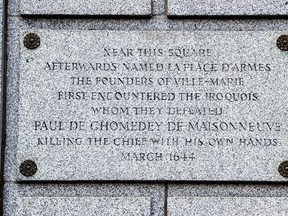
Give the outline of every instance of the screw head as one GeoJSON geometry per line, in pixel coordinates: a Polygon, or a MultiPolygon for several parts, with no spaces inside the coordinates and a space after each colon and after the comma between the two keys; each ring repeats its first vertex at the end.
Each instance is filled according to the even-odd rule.
{"type": "Polygon", "coordinates": [[[24,38],[23,42],[25,47],[29,49],[35,49],[39,47],[40,45],[40,38],[37,34],[33,33],[28,33],[30,34],[27,34],[24,38]]]}
{"type": "Polygon", "coordinates": [[[20,173],[25,176],[28,177],[30,177],[36,174],[37,170],[37,166],[35,162],[31,160],[25,160],[25,161],[21,163],[20,168],[20,173]]]}
{"type": "Polygon", "coordinates": [[[278,170],[281,175],[286,178],[288,178],[288,161],[283,161],[285,162],[282,162],[279,166],[278,170]]]}
{"type": "Polygon", "coordinates": [[[288,35],[281,35],[277,40],[277,46],[280,50],[284,51],[288,51],[288,35]]]}

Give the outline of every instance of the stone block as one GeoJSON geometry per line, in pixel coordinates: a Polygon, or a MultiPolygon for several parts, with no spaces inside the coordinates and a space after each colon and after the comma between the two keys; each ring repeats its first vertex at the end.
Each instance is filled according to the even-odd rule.
{"type": "Polygon", "coordinates": [[[68,215],[78,216],[87,215],[87,216],[102,215],[116,216],[121,215],[128,215],[132,216],[137,215],[150,216],[150,198],[140,197],[96,197],[98,198],[92,197],[19,197],[17,200],[17,212],[15,216],[48,216],[57,215],[61,216],[68,215]]]}
{"type": "Polygon", "coordinates": [[[243,216],[260,215],[267,216],[274,215],[283,216],[288,214],[288,209],[287,205],[288,197],[275,197],[271,198],[261,197],[188,197],[168,197],[168,215],[171,216],[196,215],[199,216],[233,216],[239,215],[243,216]]]}
{"type": "Polygon", "coordinates": [[[18,167],[25,167],[25,161],[33,160],[37,166],[37,172],[33,173],[18,172],[18,180],[162,180],[225,181],[285,181],[285,166],[281,163],[287,160],[287,116],[285,112],[287,98],[286,83],[286,59],[285,42],[281,41],[282,32],[201,32],[161,31],[60,31],[39,30],[34,32],[39,36],[40,46],[35,49],[29,49],[23,45],[23,40],[29,31],[23,33],[21,39],[20,85],[18,167]]]}
{"type": "Polygon", "coordinates": [[[168,0],[168,15],[171,16],[287,16],[288,12],[288,8],[286,0],[281,0],[277,1],[273,0],[258,1],[228,0],[168,0]]]}
{"type": "Polygon", "coordinates": [[[21,0],[20,11],[21,15],[49,15],[47,16],[56,15],[84,15],[89,16],[93,15],[100,16],[104,15],[135,16],[151,16],[152,12],[152,5],[151,0],[124,0],[85,0],[81,1],[67,0],[47,0],[43,1],[35,0],[21,0]]]}

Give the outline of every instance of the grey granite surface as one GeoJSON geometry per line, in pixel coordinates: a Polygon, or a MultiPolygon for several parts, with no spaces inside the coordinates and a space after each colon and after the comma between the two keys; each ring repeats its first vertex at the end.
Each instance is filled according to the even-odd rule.
{"type": "MultiPolygon", "coordinates": [[[[180,215],[220,215],[236,215],[234,209],[246,209],[248,214],[253,215],[286,215],[286,213],[280,214],[276,214],[278,210],[285,210],[287,205],[281,203],[284,199],[286,203],[288,197],[287,184],[283,183],[272,184],[258,183],[249,183],[245,184],[237,183],[226,183],[222,182],[214,183],[197,183],[191,184],[187,183],[181,184],[170,184],[167,191],[168,199],[170,203],[168,209],[169,213],[174,212],[172,215],[178,215],[177,212],[181,212],[180,215]],[[203,208],[205,204],[203,202],[209,203],[211,207],[200,212],[199,210],[203,208]],[[268,209],[264,206],[264,211],[259,214],[259,211],[264,202],[268,209]],[[240,203],[243,198],[245,206],[240,203]],[[178,202],[183,202],[180,206],[178,202]],[[192,210],[192,205],[196,207],[192,210]],[[251,213],[252,210],[256,213],[251,213]],[[270,213],[272,209],[274,212],[270,213]],[[251,204],[246,202],[251,202],[251,204]],[[274,201],[279,201],[278,203],[274,201]]],[[[244,210],[242,214],[246,215],[244,210]]]]}
{"type": "Polygon", "coordinates": [[[188,183],[176,184],[170,183],[167,191],[168,197],[273,197],[288,197],[287,183],[283,183],[271,184],[263,182],[253,183],[233,183],[219,182],[215,183],[209,182],[205,183],[194,183],[190,184],[188,183]]]}
{"type": "MultiPolygon", "coordinates": [[[[4,216],[9,215],[16,210],[17,198],[22,197],[93,197],[143,197],[151,197],[151,215],[164,215],[164,185],[158,186],[156,182],[149,184],[135,184],[131,183],[123,184],[116,183],[110,184],[104,184],[100,182],[94,182],[90,184],[81,182],[61,183],[60,182],[39,184],[35,183],[31,184],[20,184],[15,180],[19,174],[19,164],[17,160],[16,154],[18,142],[18,122],[20,62],[19,53],[22,34],[20,34],[21,29],[34,31],[35,29],[56,30],[97,30],[152,31],[158,30],[194,32],[195,31],[282,31],[287,32],[288,24],[286,19],[277,18],[271,19],[268,17],[260,19],[253,19],[252,17],[245,19],[228,18],[230,19],[218,19],[208,18],[200,19],[189,18],[183,19],[168,19],[164,13],[165,0],[153,0],[153,17],[150,19],[121,19],[116,15],[104,18],[82,19],[74,19],[66,17],[57,18],[51,15],[48,19],[24,18],[19,16],[20,12],[20,0],[8,0],[8,6],[9,15],[8,22],[9,26],[8,35],[8,54],[7,111],[7,134],[5,158],[5,175],[4,216]]],[[[169,196],[178,196],[197,197],[195,196],[214,197],[220,196],[229,197],[241,196],[264,197],[287,197],[287,185],[279,183],[261,185],[249,182],[240,184],[219,183],[197,184],[193,183],[173,185],[167,184],[169,191],[169,196]]],[[[276,9],[282,10],[283,6],[276,9]]],[[[165,7],[165,14],[168,9],[165,7]]],[[[269,9],[268,13],[273,11],[269,9]]],[[[278,164],[275,164],[275,170],[278,164]]],[[[279,1],[274,3],[277,5],[279,1]]]]}
{"type": "Polygon", "coordinates": [[[96,0],[85,0],[81,1],[69,0],[47,0],[43,1],[35,0],[21,0],[20,14],[25,15],[120,15],[149,16],[152,14],[152,10],[151,5],[152,5],[151,0],[96,0]]]}
{"type": "MultiPolygon", "coordinates": [[[[83,211],[88,212],[92,212],[97,208],[99,211],[97,215],[115,215],[117,211],[121,216],[126,214],[120,212],[125,210],[125,209],[133,215],[143,215],[136,212],[143,211],[144,215],[162,216],[164,207],[164,185],[140,184],[125,184],[115,183],[111,184],[79,183],[78,184],[72,183],[28,184],[6,183],[5,185],[4,216],[10,216],[21,215],[22,209],[28,212],[41,210],[44,213],[48,212],[55,213],[52,215],[61,215],[61,209],[69,210],[81,211],[84,216],[83,211]],[[28,203],[29,203],[35,207],[29,209],[28,203]],[[53,208],[54,203],[57,208],[53,208]],[[100,210],[106,213],[100,213],[100,210]],[[90,206],[87,206],[88,202],[90,206]],[[48,210],[43,209],[44,207],[48,210]]],[[[33,216],[39,215],[34,212],[33,216]]],[[[65,213],[64,215],[74,215],[65,213]]],[[[49,215],[48,213],[43,215],[49,215]]]]}
{"type": "Polygon", "coordinates": [[[19,197],[17,200],[17,211],[15,216],[58,216],[68,216],[66,215],[75,216],[89,216],[102,215],[117,216],[122,215],[133,216],[137,215],[146,216],[151,216],[150,207],[150,198],[140,197],[130,197],[126,198],[122,197],[79,197],[32,197],[19,197]]]}
{"type": "Polygon", "coordinates": [[[18,168],[24,160],[34,160],[39,168],[33,177],[25,177],[18,172],[18,180],[163,180],[258,181],[287,181],[278,173],[278,167],[282,161],[287,160],[287,134],[286,115],[285,108],[287,99],[285,72],[287,54],[276,47],[276,41],[283,32],[224,32],[106,31],[50,31],[31,30],[21,33],[20,42],[28,32],[37,33],[41,39],[41,46],[34,50],[29,50],[21,43],[19,126],[18,150],[18,168]]]}
{"type": "Polygon", "coordinates": [[[169,16],[229,16],[233,15],[242,16],[287,16],[288,10],[288,5],[286,0],[277,0],[279,1],[271,0],[267,0],[263,1],[257,0],[258,1],[228,0],[168,0],[167,12],[169,16]]]}
{"type": "Polygon", "coordinates": [[[190,215],[201,216],[249,216],[255,215],[268,216],[283,216],[288,214],[287,197],[279,197],[267,198],[263,197],[259,198],[255,197],[188,197],[169,197],[168,202],[168,216],[186,216],[190,215]]]}

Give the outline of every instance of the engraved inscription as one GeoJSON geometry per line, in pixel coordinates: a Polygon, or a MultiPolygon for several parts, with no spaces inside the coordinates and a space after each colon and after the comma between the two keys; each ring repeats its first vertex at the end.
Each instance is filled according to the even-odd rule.
{"type": "Polygon", "coordinates": [[[39,166],[39,170],[32,180],[148,180],[164,179],[169,180],[247,180],[284,181],[278,173],[278,165],[287,158],[287,99],[286,74],[287,60],[284,54],[275,46],[275,42],[281,33],[273,32],[139,32],[103,31],[76,32],[70,31],[40,31],[41,37],[44,45],[33,51],[21,48],[21,58],[18,159],[22,161],[31,157],[39,166]],[[41,166],[51,166],[55,172],[49,169],[41,171],[41,166]],[[58,44],[52,43],[56,34],[58,44]]]}

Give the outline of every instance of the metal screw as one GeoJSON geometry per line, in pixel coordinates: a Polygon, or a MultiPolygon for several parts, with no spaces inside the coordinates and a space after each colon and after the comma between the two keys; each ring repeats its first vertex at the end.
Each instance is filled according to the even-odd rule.
{"type": "Polygon", "coordinates": [[[23,42],[25,47],[29,49],[35,49],[39,47],[40,45],[40,38],[37,34],[33,33],[28,33],[30,34],[27,34],[24,38],[23,42]]]}
{"type": "Polygon", "coordinates": [[[286,178],[288,178],[288,161],[283,161],[285,162],[282,162],[279,166],[278,170],[281,175],[286,178]]]}
{"type": "Polygon", "coordinates": [[[25,161],[21,163],[20,168],[20,173],[25,176],[27,177],[31,177],[31,176],[35,175],[35,174],[37,171],[37,166],[35,162],[31,160],[25,160],[25,161]]]}
{"type": "Polygon", "coordinates": [[[277,40],[277,46],[280,50],[284,51],[288,51],[288,35],[281,35],[277,40]]]}

